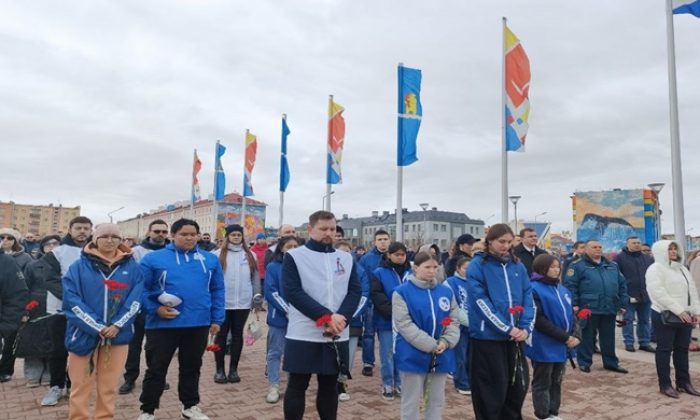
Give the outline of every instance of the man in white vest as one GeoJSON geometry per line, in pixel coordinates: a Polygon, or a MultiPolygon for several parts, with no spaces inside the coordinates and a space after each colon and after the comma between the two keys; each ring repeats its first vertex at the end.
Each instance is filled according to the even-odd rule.
{"type": "Polygon", "coordinates": [[[52,353],[49,359],[49,368],[51,377],[49,390],[41,402],[42,406],[55,406],[61,398],[68,395],[69,382],[66,373],[68,354],[64,343],[66,327],[66,319],[62,309],[62,297],[63,293],[62,278],[68,271],[71,264],[79,259],[84,246],[90,241],[93,225],[89,217],[79,216],[72,219],[69,223],[69,233],[61,240],[61,244],[42,257],[50,268],[45,279],[47,292],[46,312],[51,315],[49,319],[49,329],[52,341],[52,353]]]}
{"type": "Polygon", "coordinates": [[[303,420],[305,404],[305,394],[312,374],[316,374],[318,380],[317,409],[321,420],[336,420],[338,401],[336,384],[340,373],[347,374],[349,330],[347,326],[361,299],[361,287],[352,255],[347,252],[336,250],[333,246],[336,229],[336,218],[331,212],[317,211],[309,217],[308,231],[310,239],[304,246],[288,251],[283,260],[282,275],[282,286],[289,305],[288,320],[283,369],[290,374],[284,400],[284,419],[289,420],[303,420]]]}

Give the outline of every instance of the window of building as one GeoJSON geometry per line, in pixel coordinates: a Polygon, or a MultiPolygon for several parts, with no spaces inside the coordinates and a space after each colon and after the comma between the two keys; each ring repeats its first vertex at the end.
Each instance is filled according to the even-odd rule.
{"type": "Polygon", "coordinates": [[[416,225],[414,224],[410,225],[412,226],[412,232],[415,232],[416,230],[416,225]]]}
{"type": "Polygon", "coordinates": [[[405,225],[404,226],[404,232],[409,232],[409,225],[407,224],[405,225]]]}
{"type": "Polygon", "coordinates": [[[473,234],[474,234],[474,227],[472,226],[470,226],[470,233],[473,234]]]}
{"type": "Polygon", "coordinates": [[[441,232],[446,232],[447,230],[447,226],[446,224],[442,224],[441,227],[441,232]]]}
{"type": "Polygon", "coordinates": [[[422,225],[420,224],[418,224],[417,227],[418,232],[420,232],[422,228],[422,225]]]}
{"type": "Polygon", "coordinates": [[[439,225],[437,224],[433,224],[433,231],[436,232],[439,230],[439,225]]]}

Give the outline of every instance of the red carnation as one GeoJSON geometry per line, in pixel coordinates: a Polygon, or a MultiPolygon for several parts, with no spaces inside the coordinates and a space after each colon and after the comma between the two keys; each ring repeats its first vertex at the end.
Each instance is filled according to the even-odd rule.
{"type": "Polygon", "coordinates": [[[512,314],[517,314],[523,312],[524,312],[525,308],[523,306],[519,305],[515,306],[508,308],[508,313],[514,315],[512,314]]]}
{"type": "Polygon", "coordinates": [[[580,319],[585,319],[591,316],[592,315],[592,311],[586,307],[578,312],[577,317],[580,319]]]}
{"type": "Polygon", "coordinates": [[[332,321],[332,317],[331,314],[325,314],[316,320],[316,326],[319,327],[323,327],[328,325],[332,321]]]}
{"type": "Polygon", "coordinates": [[[25,307],[25,310],[29,312],[35,309],[39,306],[39,302],[36,300],[32,300],[28,302],[25,307]]]}
{"type": "Polygon", "coordinates": [[[446,327],[450,326],[452,322],[452,318],[448,317],[446,317],[442,319],[441,324],[442,326],[446,328],[446,327]]]}
{"type": "Polygon", "coordinates": [[[206,351],[213,352],[217,352],[221,350],[221,347],[217,344],[211,344],[206,347],[206,351]]]}
{"type": "Polygon", "coordinates": [[[124,290],[129,288],[129,284],[121,282],[114,280],[108,279],[103,281],[106,287],[110,290],[124,290]]]}
{"type": "Polygon", "coordinates": [[[115,301],[120,301],[123,297],[123,295],[119,294],[115,294],[112,296],[115,301]]]}

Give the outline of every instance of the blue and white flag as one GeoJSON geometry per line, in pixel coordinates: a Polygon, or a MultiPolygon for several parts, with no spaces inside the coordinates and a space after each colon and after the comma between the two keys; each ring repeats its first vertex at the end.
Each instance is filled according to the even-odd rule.
{"type": "Polygon", "coordinates": [[[286,118],[282,118],[282,123],[281,149],[280,172],[280,191],[285,192],[289,183],[290,179],[290,172],[287,159],[287,137],[291,132],[286,122],[286,118]]]}
{"type": "Polygon", "coordinates": [[[215,200],[220,201],[224,199],[225,191],[225,174],[221,162],[221,158],[224,154],[226,150],[226,147],[219,143],[217,143],[215,161],[215,187],[214,194],[215,200]]]}
{"type": "Polygon", "coordinates": [[[700,0],[672,0],[672,8],[673,14],[691,14],[695,16],[700,18],[700,0]]]}
{"type": "Polygon", "coordinates": [[[399,66],[398,69],[398,85],[399,89],[398,106],[398,134],[397,157],[397,166],[406,166],[410,165],[418,160],[417,153],[417,138],[422,118],[422,106],[420,98],[421,82],[422,77],[421,70],[399,66]]]}

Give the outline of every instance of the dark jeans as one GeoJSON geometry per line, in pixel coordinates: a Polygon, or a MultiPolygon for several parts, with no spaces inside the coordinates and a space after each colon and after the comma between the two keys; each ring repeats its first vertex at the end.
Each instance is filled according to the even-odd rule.
{"type": "MultiPolygon", "coordinates": [[[[310,382],[311,374],[306,374],[290,373],[287,386],[284,397],[284,420],[302,420],[304,417],[305,405],[305,393],[310,382]]],[[[338,399],[336,389],[337,375],[317,375],[318,387],[316,402],[317,411],[321,420],[336,420],[337,416],[338,399]]]]}
{"type": "Polygon", "coordinates": [[[636,327],[637,340],[640,346],[650,345],[650,328],[651,306],[651,301],[644,302],[630,303],[624,315],[624,319],[626,323],[623,327],[623,337],[625,345],[634,345],[635,341],[634,330],[635,313],[637,320],[637,329],[636,327]]]}
{"type": "Polygon", "coordinates": [[[460,337],[458,342],[454,349],[456,365],[456,370],[453,375],[453,382],[455,387],[459,390],[470,390],[469,369],[469,331],[468,327],[460,326],[460,337]]]}
{"type": "Polygon", "coordinates": [[[374,338],[375,334],[375,328],[373,318],[373,305],[370,303],[367,309],[362,316],[363,327],[364,327],[362,338],[362,360],[364,366],[370,366],[374,367],[375,363],[375,342],[374,338]]]}
{"type": "Polygon", "coordinates": [[[547,363],[533,362],[532,396],[535,415],[538,419],[546,419],[552,416],[558,416],[561,400],[561,387],[565,370],[565,363],[547,363]]]}
{"type": "MultiPolygon", "coordinates": [[[[128,355],[126,360],[124,378],[125,382],[135,382],[139,376],[140,372],[140,361],[144,336],[145,334],[145,313],[141,312],[136,317],[133,324],[134,328],[134,334],[132,340],[129,345],[128,355]]],[[[148,353],[147,351],[146,357],[148,357],[148,353]]]]}
{"type": "Polygon", "coordinates": [[[615,353],[615,314],[605,315],[593,314],[587,320],[583,328],[581,344],[577,348],[577,359],[580,366],[585,367],[591,367],[593,351],[597,332],[604,367],[609,368],[613,368],[618,367],[619,361],[615,353]]]}
{"type": "Polygon", "coordinates": [[[478,340],[471,338],[470,343],[470,371],[473,409],[477,420],[522,420],[521,410],[527,393],[529,382],[529,373],[528,366],[525,360],[524,346],[511,341],[494,341],[478,340]],[[517,347],[520,347],[520,368],[516,368],[517,347]],[[514,383],[512,380],[514,372],[516,373],[514,383]]]}
{"type": "Polygon", "coordinates": [[[692,331],[692,325],[682,325],[676,326],[664,325],[661,321],[660,314],[652,309],[652,323],[656,332],[657,344],[655,358],[658,379],[660,388],[664,388],[672,385],[670,374],[670,362],[672,356],[675,372],[676,386],[682,386],[690,384],[688,352],[692,331]]]}
{"type": "Polygon", "coordinates": [[[17,331],[16,331],[3,338],[3,342],[2,353],[0,360],[0,375],[7,375],[12,376],[14,373],[15,358],[14,353],[14,346],[16,339],[17,335],[17,331]]]}
{"type": "Polygon", "coordinates": [[[176,349],[178,353],[179,370],[178,387],[178,396],[185,409],[196,405],[200,403],[199,388],[199,381],[203,354],[207,345],[209,327],[196,327],[190,328],[153,329],[146,331],[146,352],[151,354],[147,359],[147,368],[144,379],[142,392],[140,398],[142,412],[153,413],[159,406],[160,399],[164,389],[168,368],[176,349]]]}
{"type": "Polygon", "coordinates": [[[49,387],[58,386],[59,388],[70,387],[70,381],[67,374],[67,365],[68,353],[65,347],[66,319],[64,315],[54,315],[48,318],[49,326],[53,348],[51,356],[49,358],[49,367],[51,378],[49,387]]]}
{"type": "MultiPolygon", "coordinates": [[[[236,309],[234,310],[226,310],[226,314],[225,319],[216,338],[216,343],[225,350],[227,337],[230,329],[232,338],[230,345],[230,360],[229,371],[237,371],[238,366],[243,346],[243,332],[250,310],[246,309],[236,309]]],[[[224,358],[226,352],[222,350],[214,353],[217,371],[224,370],[224,358]]]]}

